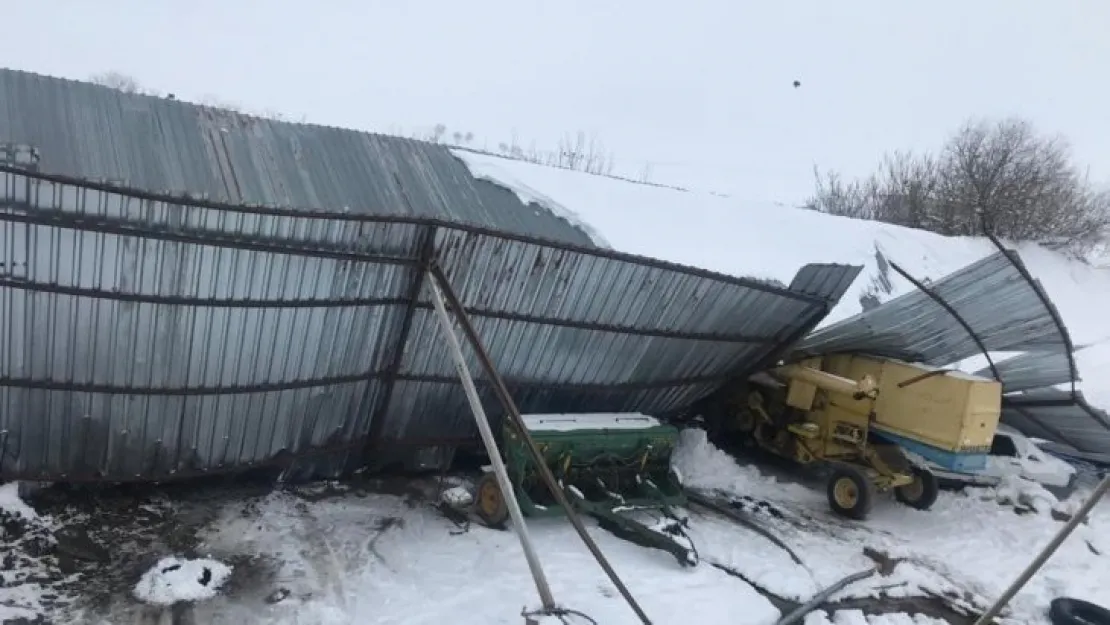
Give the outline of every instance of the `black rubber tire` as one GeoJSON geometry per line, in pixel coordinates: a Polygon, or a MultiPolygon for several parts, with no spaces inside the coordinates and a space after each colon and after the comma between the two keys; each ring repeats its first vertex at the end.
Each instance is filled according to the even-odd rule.
{"type": "Polygon", "coordinates": [[[831,508],[837,515],[856,520],[862,520],[866,518],[872,507],[874,499],[874,489],[872,483],[862,471],[853,467],[844,465],[834,467],[827,483],[827,497],[831,508]],[[845,480],[850,481],[855,488],[856,498],[854,505],[842,505],[838,500],[836,493],[838,485],[845,480]]]}
{"type": "Polygon", "coordinates": [[[905,487],[895,487],[895,499],[910,507],[920,510],[929,510],[937,500],[939,492],[939,482],[935,474],[921,467],[913,466],[912,471],[916,479],[921,481],[921,494],[915,498],[909,495],[905,487]]]}
{"type": "Polygon", "coordinates": [[[1089,602],[1077,599],[1065,597],[1060,597],[1051,602],[1049,612],[1049,618],[1054,625],[1110,625],[1110,610],[1089,602]]]}
{"type": "Polygon", "coordinates": [[[495,474],[491,471],[483,475],[478,481],[475,488],[474,505],[475,512],[486,526],[496,529],[505,529],[510,515],[507,504],[501,490],[495,474]]]}

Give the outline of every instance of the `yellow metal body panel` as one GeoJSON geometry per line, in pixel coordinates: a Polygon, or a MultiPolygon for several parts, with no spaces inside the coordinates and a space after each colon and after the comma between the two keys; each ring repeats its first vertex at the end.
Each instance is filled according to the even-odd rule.
{"type": "Polygon", "coordinates": [[[1001,385],[996,381],[958,372],[945,372],[923,365],[856,355],[838,355],[825,358],[823,368],[831,373],[858,380],[868,374],[876,380],[879,390],[877,400],[854,400],[850,397],[833,395],[830,401],[855,414],[868,414],[873,407],[874,417],[871,427],[916,440],[947,451],[960,452],[988,451],[999,422],[1001,408],[1001,385]]]}
{"type": "Polygon", "coordinates": [[[814,402],[816,398],[818,387],[812,383],[800,380],[793,380],[789,385],[785,401],[786,405],[801,410],[807,411],[812,410],[814,402]]]}

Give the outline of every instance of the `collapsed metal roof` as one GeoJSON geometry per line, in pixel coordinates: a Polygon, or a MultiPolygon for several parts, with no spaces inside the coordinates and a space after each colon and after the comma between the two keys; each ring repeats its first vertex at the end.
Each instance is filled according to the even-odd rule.
{"type": "Polygon", "coordinates": [[[1103,454],[1110,453],[1110,416],[1104,411],[1090,405],[1079,391],[1072,392],[1051,388],[1039,388],[1006,396],[1002,414],[1003,420],[1025,434],[1064,444],[1084,453],[1103,454]]]}
{"type": "MultiPolygon", "coordinates": [[[[995,362],[994,366],[1004,382],[1004,393],[1014,393],[1049,387],[1062,384],[1071,384],[1073,380],[1073,359],[1068,352],[1060,350],[1039,350],[1021,353],[1011,358],[995,362]]],[[[985,367],[975,372],[975,375],[991,378],[995,375],[990,367],[985,367]]]]}
{"type": "Polygon", "coordinates": [[[261,208],[192,200],[0,166],[0,237],[5,262],[0,285],[0,446],[0,478],[155,480],[279,463],[326,475],[354,462],[386,463],[422,449],[433,451],[476,442],[475,427],[422,286],[425,264],[434,260],[443,267],[524,412],[637,411],[660,414],[685,408],[730,377],[764,367],[823,319],[861,267],[813,264],[802,268],[789,288],[605,250],[423,217],[261,208]]]}
{"type": "Polygon", "coordinates": [[[1082,452],[1110,452],[1110,421],[1105,412],[1091,407],[1075,388],[1078,377],[1071,340],[1057,310],[1038,281],[1033,278],[1015,251],[1005,249],[995,240],[1000,251],[928,285],[891,262],[891,266],[914,284],[918,289],[809,334],[795,349],[795,356],[835,353],[864,353],[939,366],[954,365],[974,356],[985,356],[989,363],[976,374],[1001,381],[1003,393],[1002,421],[1030,435],[1072,446],[1082,452]],[[998,352],[1020,352],[1015,357],[997,360],[998,352]],[[1071,385],[1067,392],[1049,387],[1061,384],[1071,385]]]}
{"type": "Polygon", "coordinates": [[[998,252],[949,275],[921,290],[914,290],[871,309],[813,332],[799,344],[798,351],[806,353],[861,352],[941,366],[952,364],[987,351],[1065,350],[1065,345],[1051,313],[1045,308],[1036,289],[1024,279],[1007,254],[998,252]]]}
{"type": "MultiPolygon", "coordinates": [[[[0,68],[0,142],[29,146],[39,171],[114,182],[129,187],[240,204],[295,207],[319,207],[335,210],[439,219],[583,245],[591,244],[587,234],[566,220],[536,205],[525,207],[512,191],[472,176],[467,167],[444,146],[428,142],[319,125],[276,121],[162,97],[125,93],[114,88],[0,68]]],[[[23,160],[14,154],[7,162],[23,160]]]]}

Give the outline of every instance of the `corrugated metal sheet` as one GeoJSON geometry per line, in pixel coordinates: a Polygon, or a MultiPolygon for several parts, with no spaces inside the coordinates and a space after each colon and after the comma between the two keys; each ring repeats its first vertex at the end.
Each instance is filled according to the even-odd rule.
{"type": "MultiPolygon", "coordinates": [[[[1004,392],[1018,392],[1064,384],[1070,384],[1072,380],[1071,360],[1065,351],[1045,351],[1039,350],[1022,353],[1008,359],[995,362],[995,366],[1004,382],[1004,392]]],[[[974,373],[982,377],[993,378],[993,373],[988,366],[974,373]]]]}
{"type": "MultiPolygon", "coordinates": [[[[474,427],[425,295],[415,290],[423,258],[439,262],[452,282],[524,411],[627,410],[662,413],[683,407],[711,391],[722,379],[766,361],[820,321],[860,268],[828,265],[804,268],[796,281],[804,292],[592,248],[571,246],[428,219],[276,211],[191,202],[8,168],[0,176],[0,245],[6,274],[0,277],[0,476],[34,479],[159,479],[273,463],[322,451],[358,451],[373,438],[373,462],[400,448],[475,441],[474,427]]],[[[345,463],[342,456],[331,456],[313,469],[324,473],[345,463]]]]}
{"type": "Polygon", "coordinates": [[[968,325],[975,337],[933,297],[919,290],[907,293],[872,309],[813,332],[800,343],[798,351],[804,354],[847,352],[869,353],[941,366],[952,364],[983,352],[974,338],[979,339],[988,352],[1037,350],[1044,352],[1063,352],[1065,344],[1050,313],[1045,307],[1035,287],[1026,280],[1006,254],[999,252],[970,265],[930,285],[930,292],[951,307],[968,325]]]}
{"type": "Polygon", "coordinates": [[[158,97],[130,94],[90,84],[0,68],[0,143],[26,144],[38,149],[39,171],[115,181],[137,188],[179,194],[184,192],[223,201],[274,206],[348,208],[353,212],[426,217],[470,224],[576,244],[590,244],[586,233],[551,212],[534,207],[526,210],[513,192],[471,176],[465,164],[442,146],[419,141],[322,126],[272,121],[158,97]]]}
{"type": "Polygon", "coordinates": [[[795,276],[789,286],[790,290],[833,301],[839,301],[857,277],[858,273],[847,273],[843,271],[843,266],[835,264],[810,264],[803,267],[795,276]]]}
{"type": "Polygon", "coordinates": [[[992,379],[996,374],[1003,385],[1004,399],[1003,421],[1030,435],[1067,444],[1085,452],[1110,452],[1110,423],[1104,413],[1089,406],[1081,396],[1045,387],[1072,383],[1074,370],[1067,330],[1057,323],[1057,313],[1040,284],[1029,276],[1016,252],[1005,249],[927,286],[928,293],[917,289],[857,315],[813,332],[800,343],[796,354],[805,355],[845,352],[867,353],[940,366],[951,365],[984,352],[1022,352],[976,372],[992,379]]]}
{"type": "Polygon", "coordinates": [[[1028,435],[1066,444],[1086,453],[1110,453],[1110,418],[1105,411],[1092,407],[1080,392],[1074,397],[1069,392],[1048,388],[1044,388],[1006,396],[1001,420],[1028,435]]]}

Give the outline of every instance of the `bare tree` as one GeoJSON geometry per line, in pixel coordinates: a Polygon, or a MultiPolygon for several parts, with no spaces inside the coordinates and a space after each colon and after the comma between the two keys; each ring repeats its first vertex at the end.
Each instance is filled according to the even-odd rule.
{"type": "Polygon", "coordinates": [[[90,81],[95,84],[120,90],[126,93],[143,93],[144,91],[133,77],[114,71],[109,71],[90,76],[90,81]]]}
{"type": "Polygon", "coordinates": [[[983,220],[999,235],[1018,240],[1035,240],[1061,237],[1071,239],[1084,235],[1090,224],[1092,194],[1071,161],[1067,142],[1062,137],[1038,137],[1027,121],[1010,119],[993,124],[979,121],[967,123],[945,147],[942,177],[940,228],[949,234],[963,234],[976,229],[983,220]]]}
{"type": "Polygon", "coordinates": [[[806,206],[823,212],[857,218],[870,219],[930,230],[947,235],[979,235],[985,225],[1000,237],[1084,248],[1100,238],[1110,223],[1110,195],[1095,193],[1071,161],[1067,143],[1060,137],[1039,137],[1027,121],[1010,119],[995,123],[975,120],[966,124],[947,142],[939,157],[901,153],[885,156],[877,173],[863,180],[845,184],[833,172],[817,179],[817,190],[806,206]]]}

